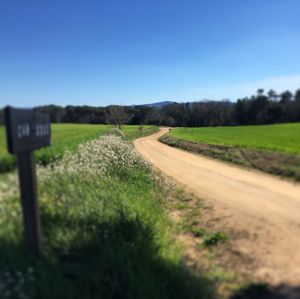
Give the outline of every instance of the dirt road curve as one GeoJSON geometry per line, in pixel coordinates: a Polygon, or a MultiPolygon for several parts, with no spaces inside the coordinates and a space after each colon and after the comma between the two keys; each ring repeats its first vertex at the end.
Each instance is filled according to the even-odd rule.
{"type": "Polygon", "coordinates": [[[168,130],[164,128],[158,133],[135,141],[135,147],[144,157],[165,173],[186,186],[201,198],[211,201],[222,220],[224,227],[229,228],[239,233],[234,241],[240,253],[250,257],[256,265],[252,269],[254,277],[266,280],[274,284],[285,283],[292,285],[300,285],[300,184],[284,181],[270,175],[244,169],[164,145],[156,140],[168,130]]]}

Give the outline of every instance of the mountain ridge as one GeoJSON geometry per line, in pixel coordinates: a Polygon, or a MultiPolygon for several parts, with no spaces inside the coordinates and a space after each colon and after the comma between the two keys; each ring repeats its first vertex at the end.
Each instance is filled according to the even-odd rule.
{"type": "Polygon", "coordinates": [[[177,102],[171,101],[160,101],[162,102],[157,102],[145,104],[142,105],[144,106],[153,107],[160,108],[166,105],[173,104],[177,102]]]}

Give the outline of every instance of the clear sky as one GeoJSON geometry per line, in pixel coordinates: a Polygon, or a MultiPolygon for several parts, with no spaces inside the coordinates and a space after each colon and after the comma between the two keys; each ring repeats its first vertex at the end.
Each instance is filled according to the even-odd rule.
{"type": "Polygon", "coordinates": [[[83,1],[49,0],[0,0],[0,106],[8,104],[19,106],[29,106],[45,104],[76,105],[140,104],[166,100],[183,101],[192,101],[206,98],[215,99],[229,98],[234,100],[238,97],[254,94],[258,88],[273,89],[279,92],[288,89],[294,90],[300,87],[300,0],[294,0],[146,0],[87,0],[83,1]]]}

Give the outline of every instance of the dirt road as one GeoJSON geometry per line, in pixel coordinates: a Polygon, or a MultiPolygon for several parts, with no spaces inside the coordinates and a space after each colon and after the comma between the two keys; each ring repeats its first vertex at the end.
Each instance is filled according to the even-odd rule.
{"type": "Polygon", "coordinates": [[[211,201],[215,208],[217,215],[221,220],[225,230],[230,229],[238,233],[234,241],[239,253],[250,256],[256,266],[252,269],[254,278],[263,279],[274,284],[286,283],[290,285],[300,285],[300,184],[296,184],[256,171],[248,170],[174,148],[161,143],[157,139],[168,131],[164,128],[159,133],[139,139],[134,142],[136,149],[156,167],[168,175],[176,179],[179,183],[183,184],[201,198],[211,201]]]}

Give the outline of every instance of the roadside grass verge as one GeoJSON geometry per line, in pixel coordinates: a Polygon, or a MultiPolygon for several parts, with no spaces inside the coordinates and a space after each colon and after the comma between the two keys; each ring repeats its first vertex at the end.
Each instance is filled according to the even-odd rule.
{"type": "Polygon", "coordinates": [[[166,207],[170,218],[175,222],[177,231],[176,238],[177,243],[182,245],[185,252],[185,263],[189,268],[192,273],[200,267],[206,274],[209,279],[214,282],[218,298],[227,299],[254,299],[299,298],[299,286],[294,286],[283,284],[278,285],[270,284],[260,279],[255,278],[253,274],[257,267],[252,255],[251,251],[247,253],[239,246],[241,239],[250,237],[244,231],[240,231],[238,225],[231,226],[228,222],[228,212],[218,208],[216,210],[212,203],[201,199],[177,185],[169,195],[166,207]],[[182,202],[186,206],[180,205],[182,202]]]}
{"type": "Polygon", "coordinates": [[[175,129],[160,138],[160,141],[169,145],[193,152],[202,154],[214,158],[263,171],[269,173],[292,179],[296,181],[300,181],[300,157],[298,145],[300,138],[296,137],[300,134],[300,124],[291,124],[289,125],[259,126],[252,127],[247,134],[247,127],[243,132],[243,127],[209,128],[181,128],[175,129]],[[277,140],[274,136],[278,130],[277,140]],[[254,133],[256,129],[258,133],[256,137],[254,133]],[[250,140],[247,146],[246,140],[250,140]],[[210,140],[210,131],[212,135],[210,140]],[[271,132],[268,138],[268,132],[271,132]],[[234,134],[236,129],[237,135],[234,134]],[[204,131],[204,136],[201,135],[204,131]],[[240,144],[238,141],[240,137],[240,144]]]}
{"type": "Polygon", "coordinates": [[[214,282],[218,298],[227,299],[263,299],[286,298],[298,298],[299,290],[298,286],[279,285],[275,286],[253,277],[253,273],[257,266],[251,259],[251,253],[248,255],[235,243],[240,241],[241,233],[237,227],[230,227],[226,222],[227,214],[215,209],[211,203],[200,199],[196,196],[177,186],[169,195],[169,199],[166,206],[169,216],[176,224],[177,233],[176,238],[177,243],[181,244],[186,253],[185,258],[185,263],[189,268],[192,273],[200,267],[206,274],[209,279],[214,282]],[[178,209],[178,204],[184,202],[186,207],[178,209]]]}
{"type": "MultiPolygon", "coordinates": [[[[97,138],[111,130],[114,127],[110,125],[99,125],[77,124],[51,124],[52,136],[52,143],[51,147],[46,148],[36,151],[35,154],[37,163],[45,166],[53,162],[62,158],[65,150],[76,150],[78,144],[97,138]]],[[[16,160],[14,156],[8,154],[6,148],[6,141],[4,127],[0,125],[0,173],[6,173],[16,168],[16,160]]],[[[144,126],[142,130],[137,126],[132,126],[126,125],[122,127],[125,136],[130,140],[151,134],[159,130],[156,126],[144,126]]]]}
{"type": "MultiPolygon", "coordinates": [[[[230,298],[241,288],[252,280],[249,278],[240,278],[237,270],[232,267],[229,253],[231,248],[230,235],[216,229],[207,223],[207,219],[210,219],[211,207],[197,197],[192,193],[190,193],[179,187],[176,187],[169,198],[167,205],[167,210],[170,217],[176,224],[177,233],[176,238],[177,242],[182,245],[186,253],[185,262],[188,265],[192,272],[197,270],[199,267],[204,270],[209,279],[214,282],[218,298],[230,298]],[[181,206],[178,209],[178,204],[185,202],[185,207],[181,206]],[[226,256],[226,262],[222,262],[222,256],[226,256]]],[[[243,267],[242,260],[239,266],[243,267]]]]}
{"type": "Polygon", "coordinates": [[[17,193],[16,175],[12,173],[1,176],[0,190],[0,297],[7,298],[171,298],[214,298],[214,284],[199,270],[193,273],[184,265],[182,248],[174,242],[176,232],[176,228],[169,219],[165,211],[171,187],[163,183],[161,178],[134,150],[131,144],[120,137],[110,135],[80,145],[76,151],[65,153],[64,158],[58,162],[53,163],[48,167],[39,168],[39,189],[44,253],[41,258],[35,258],[23,248],[23,237],[20,206],[17,193]]]}

